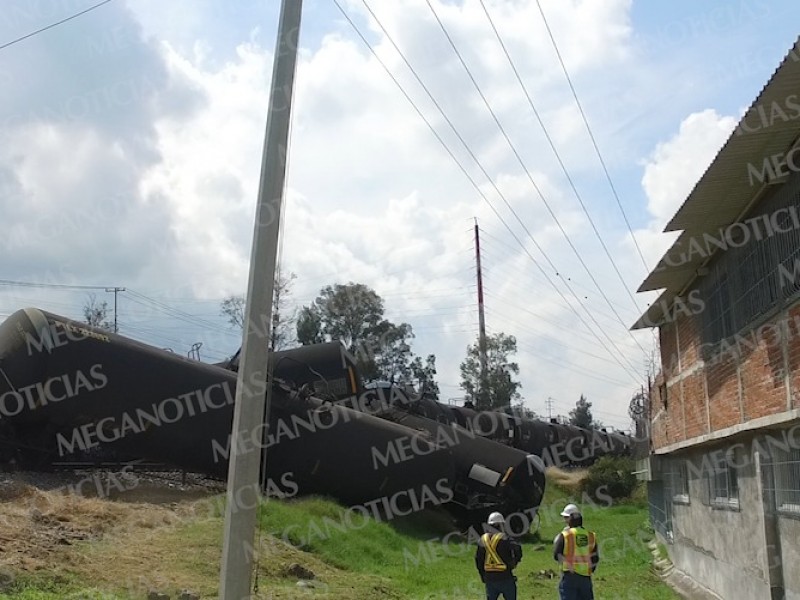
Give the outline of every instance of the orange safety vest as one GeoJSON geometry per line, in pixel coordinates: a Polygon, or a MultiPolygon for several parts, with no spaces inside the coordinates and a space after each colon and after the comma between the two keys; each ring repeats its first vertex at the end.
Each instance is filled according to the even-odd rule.
{"type": "Polygon", "coordinates": [[[562,570],[575,573],[586,576],[590,576],[592,572],[591,556],[594,552],[596,544],[595,532],[590,532],[582,527],[574,527],[563,533],[564,539],[564,560],[562,564],[562,570]]]}
{"type": "Polygon", "coordinates": [[[498,533],[490,536],[488,533],[484,533],[481,538],[485,548],[484,569],[485,572],[505,572],[508,568],[497,552],[497,548],[500,541],[503,537],[503,533],[498,533]]]}

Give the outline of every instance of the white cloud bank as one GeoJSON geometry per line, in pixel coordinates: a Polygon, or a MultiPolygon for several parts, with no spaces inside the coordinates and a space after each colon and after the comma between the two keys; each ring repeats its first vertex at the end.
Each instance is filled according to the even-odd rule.
{"type": "MultiPolygon", "coordinates": [[[[639,315],[602,252],[554,160],[477,1],[433,3],[572,241],[626,322],[620,324],[589,280],[502,138],[424,3],[404,1],[377,4],[380,18],[558,270],[557,277],[431,105],[386,38],[355,1],[348,4],[358,23],[369,23],[379,53],[553,281],[570,280],[583,307],[558,283],[578,311],[591,310],[619,350],[591,336],[501,225],[378,64],[342,22],[310,24],[321,35],[301,54],[297,80],[283,249],[286,267],[297,273],[296,299],[308,302],[323,285],[353,280],[369,284],[384,296],[392,319],[409,321],[418,333],[415,351],[436,354],[445,395],[457,396],[458,364],[476,329],[471,237],[473,215],[486,231],[485,256],[489,328],[518,336],[523,392],[530,406],[542,412],[547,395],[557,397],[564,413],[583,392],[606,414],[624,415],[636,383],[618,364],[621,352],[641,373],[642,353],[625,328],[639,315]]],[[[30,51],[17,56],[19,73],[35,73],[46,61],[56,84],[41,80],[32,88],[0,91],[5,130],[0,156],[0,201],[9,227],[23,233],[0,240],[10,278],[115,283],[151,290],[166,302],[212,317],[216,298],[245,289],[272,60],[271,51],[243,39],[223,61],[206,38],[187,44],[173,20],[159,30],[159,19],[149,15],[144,33],[134,15],[122,5],[76,25],[86,43],[75,45],[75,29],[31,39],[30,51]],[[89,90],[110,90],[121,81],[135,92],[66,119],[64,106],[89,90]],[[127,33],[121,46],[99,44],[103,32],[118,28],[127,33]],[[37,104],[43,97],[54,99],[44,108],[37,104]]],[[[593,198],[593,189],[606,185],[587,149],[587,139],[533,1],[486,3],[595,219],[606,219],[610,209],[593,198]]],[[[586,104],[616,96],[620,72],[643,70],[631,48],[630,0],[543,2],[572,77],[581,84],[586,104]]],[[[710,160],[729,120],[708,111],[688,117],[673,140],[659,146],[646,163],[643,184],[655,222],[666,218],[710,160]]],[[[146,330],[146,315],[131,307],[130,330],[160,345],[192,343],[201,334],[208,348],[223,354],[235,340],[215,332],[183,331],[178,324],[146,330]]],[[[602,231],[632,290],[641,270],[619,223],[602,231]]],[[[215,26],[194,15],[191,31],[215,26]]],[[[628,92],[646,98],[651,91],[644,85],[628,92]]],[[[614,125],[602,122],[595,133],[600,136],[614,125]]]]}

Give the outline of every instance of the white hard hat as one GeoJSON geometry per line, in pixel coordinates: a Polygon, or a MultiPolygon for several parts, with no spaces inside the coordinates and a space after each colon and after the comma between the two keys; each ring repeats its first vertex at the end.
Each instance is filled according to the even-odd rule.
{"type": "Polygon", "coordinates": [[[494,512],[489,515],[487,522],[488,524],[493,525],[503,524],[505,522],[502,514],[498,512],[494,512]]]}
{"type": "Polygon", "coordinates": [[[570,517],[574,515],[580,515],[580,509],[574,504],[567,504],[561,513],[561,517],[570,517]]]}

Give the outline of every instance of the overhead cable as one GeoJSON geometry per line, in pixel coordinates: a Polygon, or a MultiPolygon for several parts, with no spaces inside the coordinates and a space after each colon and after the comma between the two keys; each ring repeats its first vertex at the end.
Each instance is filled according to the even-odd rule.
{"type": "MultiPolygon", "coordinates": [[[[637,301],[631,292],[599,231],[589,213],[578,191],[576,186],[563,161],[546,127],[516,66],[513,61],[507,48],[483,0],[479,1],[494,33],[519,84],[564,174],[584,213],[589,221],[594,232],[611,263],[617,275],[637,309],[640,313],[637,301]]],[[[617,200],[629,231],[638,248],[635,237],[618,197],[617,200]]],[[[608,170],[605,174],[608,178],[608,170]]],[[[612,185],[612,190],[616,193],[612,185]]],[[[639,249],[639,254],[643,258],[639,249]]]]}
{"type": "Polygon", "coordinates": [[[630,223],[621,202],[597,143],[577,94],[563,60],[557,44],[539,0],[535,0],[542,16],[543,21],[569,86],[589,135],[596,154],[601,164],[606,177],[623,217],[634,244],[646,271],[649,272],[649,268],[634,234],[630,223]]]}
{"type": "MultiPolygon", "coordinates": [[[[426,0],[427,4],[472,83],[500,131],[526,175],[535,190],[578,260],[626,332],[646,356],[647,352],[630,330],[628,326],[616,310],[569,236],[536,182],[496,114],[491,106],[442,21],[439,17],[430,0],[426,0]]],[[[530,234],[514,211],[515,216],[528,234],[530,234]]],[[[630,293],[623,280],[626,291],[630,293]]]]}
{"type": "Polygon", "coordinates": [[[0,285],[18,287],[45,288],[54,288],[80,290],[105,290],[107,286],[76,285],[68,284],[44,283],[27,282],[10,280],[0,280],[0,285]]]}
{"type": "MultiPolygon", "coordinates": [[[[497,210],[480,187],[457,158],[386,65],[337,0],[332,0],[359,37],[428,127],[471,184],[526,254],[534,263],[554,289],[592,334],[603,344],[596,333],[553,282],[543,268],[530,253],[516,234],[497,210]]],[[[562,277],[547,254],[524,225],[502,192],[448,117],[382,24],[374,14],[366,1],[362,0],[390,42],[395,48],[461,143],[496,192],[515,216],[558,277],[562,277]]],[[[618,354],[618,356],[606,348],[626,371],[635,373],[636,369],[589,311],[584,307],[568,283],[564,281],[566,287],[618,354]],[[628,366],[623,365],[620,358],[626,362],[628,366]]]]}
{"type": "Polygon", "coordinates": [[[0,50],[4,49],[57,26],[67,22],[96,9],[112,1],[113,0],[103,0],[103,1],[86,9],[59,21],[46,26],[42,28],[0,45],[0,50]]]}

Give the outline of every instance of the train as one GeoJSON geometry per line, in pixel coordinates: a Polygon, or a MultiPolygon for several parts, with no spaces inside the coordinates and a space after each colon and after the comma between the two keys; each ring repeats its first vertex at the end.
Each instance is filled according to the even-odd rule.
{"type": "MultiPolygon", "coordinates": [[[[358,372],[357,359],[338,342],[329,342],[275,353],[279,366],[283,361],[291,365],[290,377],[295,381],[310,385],[320,394],[339,402],[358,397],[369,391],[394,409],[424,418],[428,421],[451,426],[455,424],[477,436],[523,451],[530,456],[537,457],[540,465],[572,468],[589,466],[603,456],[631,456],[632,438],[623,432],[601,429],[588,429],[559,422],[555,419],[531,419],[510,407],[504,410],[478,411],[469,405],[459,406],[441,403],[429,394],[415,390],[412,386],[388,382],[374,382],[364,385],[358,372]]],[[[234,371],[238,370],[238,354],[219,366],[234,371]]]]}
{"type": "Polygon", "coordinates": [[[157,461],[222,479],[226,477],[231,446],[237,444],[263,449],[261,488],[283,488],[287,495],[319,494],[333,497],[345,504],[383,507],[384,512],[441,506],[459,518],[474,522],[485,518],[491,511],[535,513],[544,495],[545,479],[540,458],[512,445],[501,443],[453,420],[432,419],[415,409],[411,397],[383,397],[381,390],[364,386],[355,364],[337,342],[271,354],[269,371],[243,383],[271,392],[271,408],[250,440],[231,440],[239,356],[219,364],[205,364],[50,312],[29,308],[17,311],[0,324],[0,464],[43,471],[64,464],[139,460],[157,461]]]}

